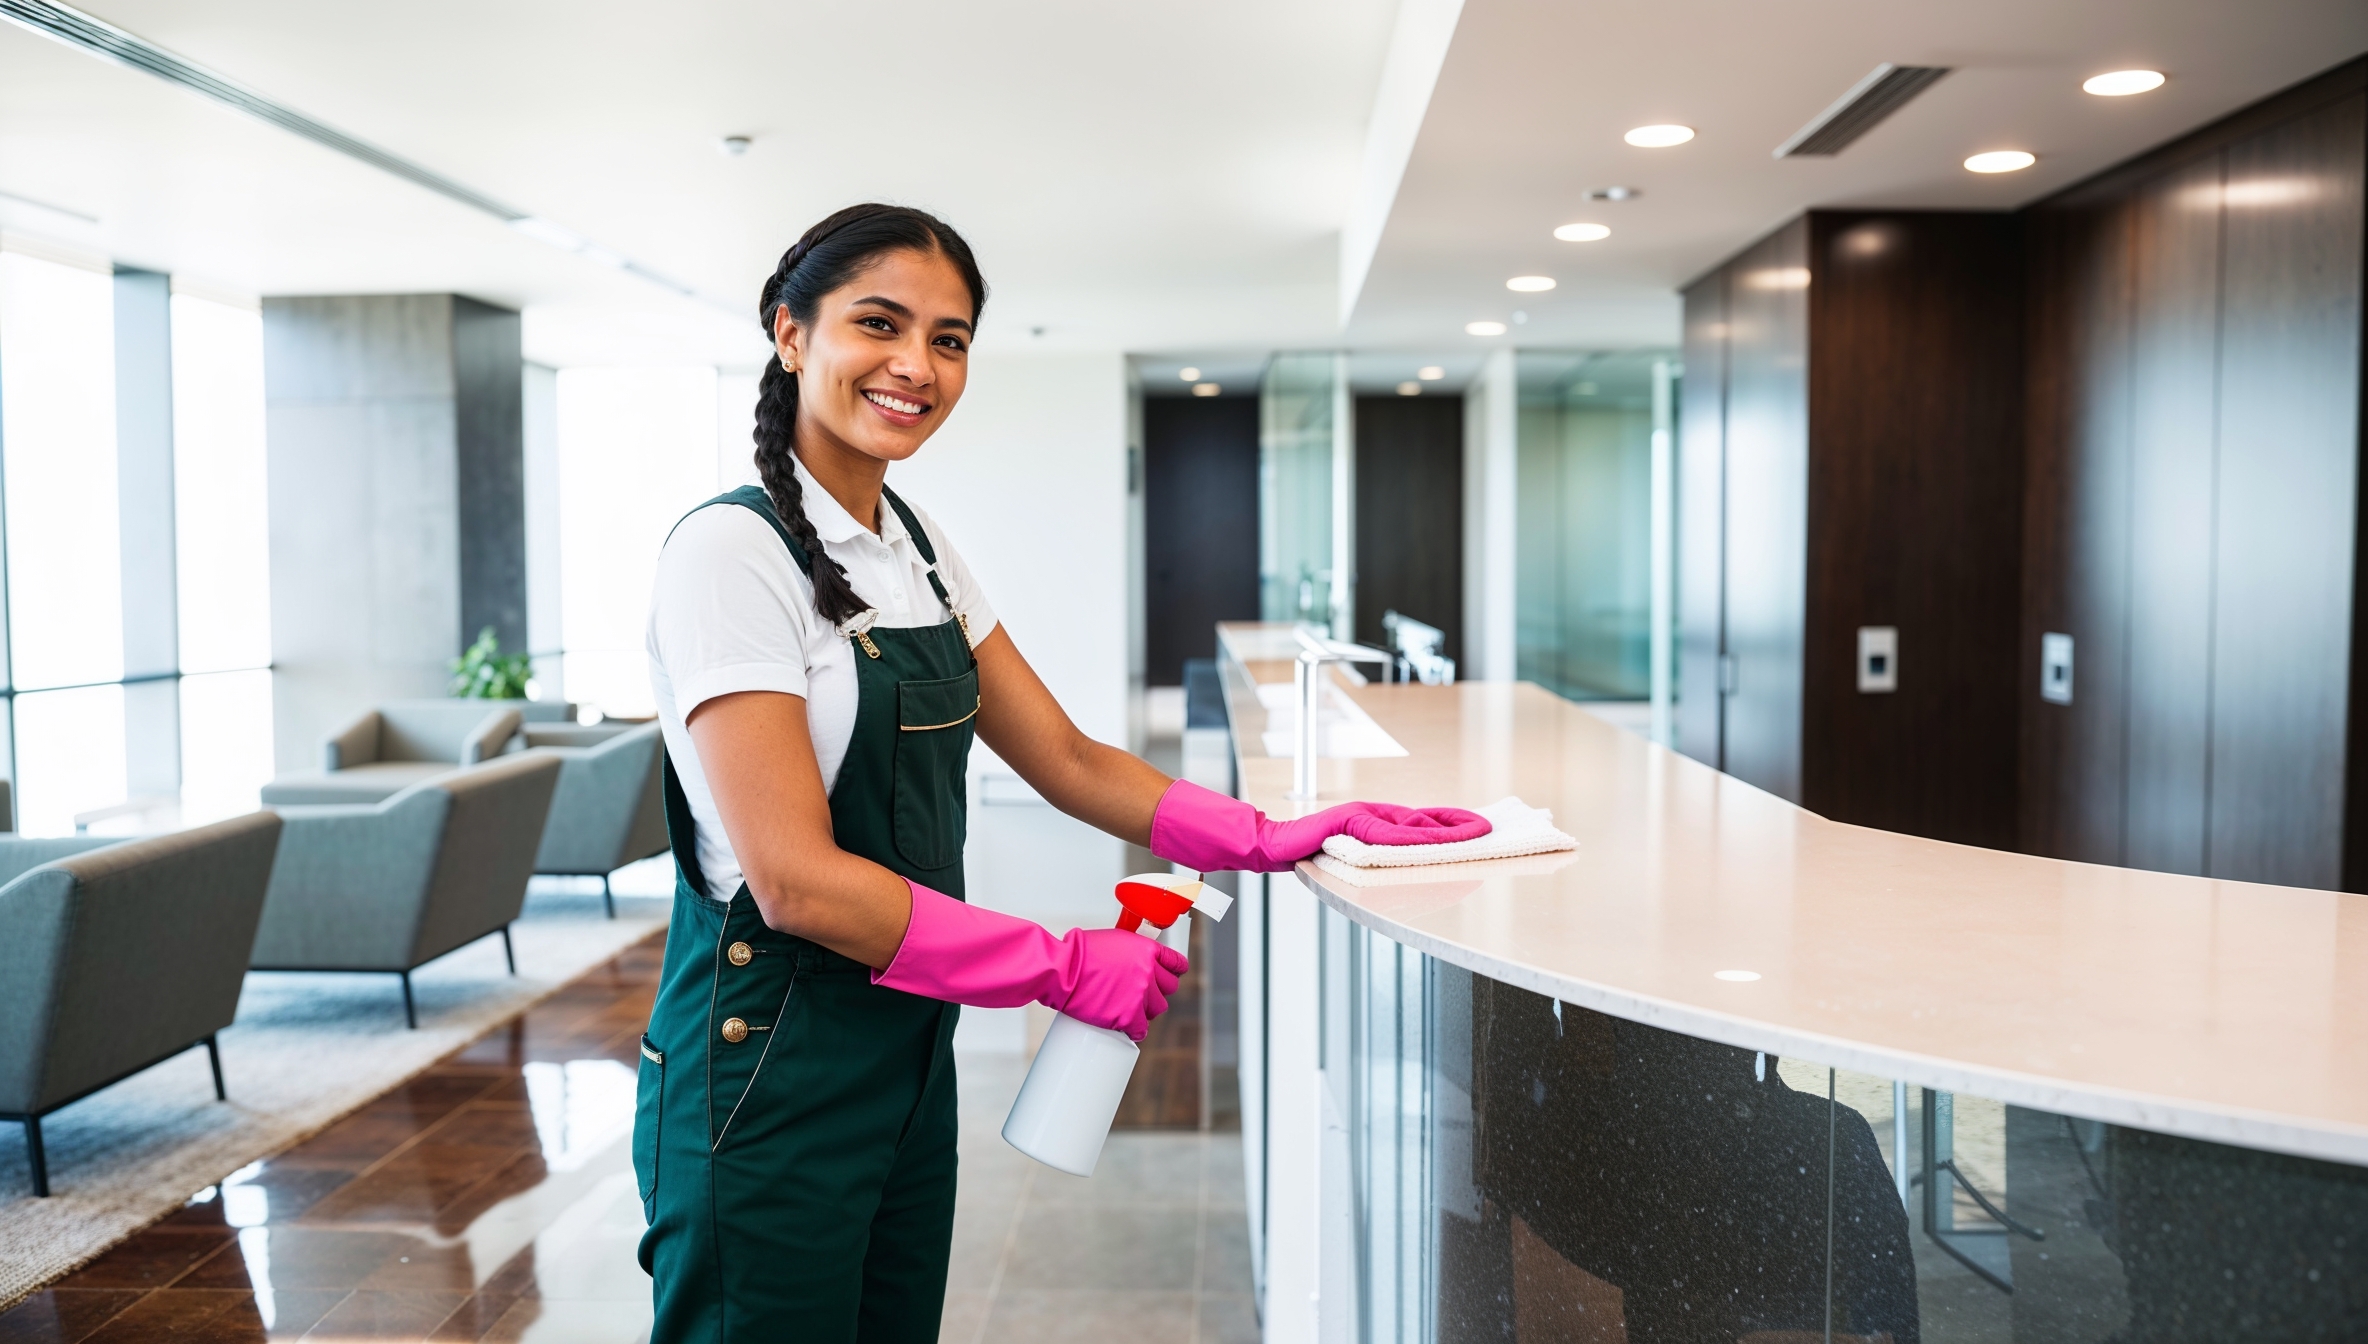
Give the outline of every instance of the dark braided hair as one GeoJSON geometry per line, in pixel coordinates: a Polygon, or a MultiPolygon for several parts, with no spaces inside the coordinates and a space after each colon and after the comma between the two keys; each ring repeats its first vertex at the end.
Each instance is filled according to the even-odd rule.
{"type": "MultiPolygon", "coordinates": [[[[772,340],[776,312],[785,305],[796,322],[810,326],[821,298],[855,279],[888,252],[906,251],[943,256],[955,266],[972,294],[974,324],[987,298],[987,287],[966,242],[949,225],[924,211],[872,202],[842,209],[811,227],[782,257],[760,296],[760,321],[772,340]]],[[[863,613],[869,606],[854,593],[842,565],[825,552],[803,507],[802,490],[794,471],[794,436],[799,397],[799,380],[775,358],[769,361],[761,379],[755,417],[755,462],[763,485],[784,525],[812,561],[811,575],[816,611],[835,626],[863,613]]]]}

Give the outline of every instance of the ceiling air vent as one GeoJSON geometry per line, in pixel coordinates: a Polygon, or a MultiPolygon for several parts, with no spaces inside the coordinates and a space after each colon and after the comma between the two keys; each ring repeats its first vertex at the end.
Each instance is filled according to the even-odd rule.
{"type": "Polygon", "coordinates": [[[1879,66],[1773,152],[1775,158],[1836,155],[1949,72],[1951,67],[1903,66],[1886,63],[1879,66]]]}

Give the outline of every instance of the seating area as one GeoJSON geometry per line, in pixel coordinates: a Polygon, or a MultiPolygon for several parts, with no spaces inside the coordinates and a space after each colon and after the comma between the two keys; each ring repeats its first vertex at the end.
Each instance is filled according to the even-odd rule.
{"type": "MultiPolygon", "coordinates": [[[[0,994],[16,1009],[0,1021],[0,1119],[21,1124],[34,1195],[50,1194],[43,1117],[201,1045],[207,1049],[217,1101],[230,1097],[217,1036],[236,1019],[250,973],[390,974],[400,983],[405,1029],[421,1025],[412,977],[420,968],[481,940],[499,937],[509,974],[519,973],[512,933],[535,875],[600,879],[606,918],[617,918],[612,873],[667,848],[661,792],[662,739],[655,723],[576,724],[572,704],[451,699],[387,702],[354,718],[321,744],[321,769],[284,775],[260,790],[264,808],[210,824],[134,838],[86,833],[41,838],[0,833],[0,994]]],[[[14,825],[10,782],[0,779],[0,824],[14,825]]]]}

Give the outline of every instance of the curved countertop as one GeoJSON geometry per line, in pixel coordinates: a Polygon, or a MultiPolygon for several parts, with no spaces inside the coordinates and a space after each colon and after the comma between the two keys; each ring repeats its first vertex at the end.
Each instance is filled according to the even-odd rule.
{"type": "Polygon", "coordinates": [[[1512,794],[1546,809],[1582,844],[1575,854],[1396,870],[1360,885],[1304,862],[1296,876],[1346,917],[1443,961],[1576,1005],[1726,1044],[2075,1116],[2242,1146],[2368,1166],[2368,896],[2111,868],[1957,845],[1829,821],[1614,726],[1530,683],[1341,687],[1408,755],[1322,761],[1319,802],[1289,801],[1292,761],[1264,753],[1255,683],[1290,679],[1268,626],[1221,626],[1240,796],[1274,816],[1295,816],[1351,798],[1478,807],[1512,794]],[[1719,971],[1757,973],[1757,980],[1720,980],[1719,971]]]}

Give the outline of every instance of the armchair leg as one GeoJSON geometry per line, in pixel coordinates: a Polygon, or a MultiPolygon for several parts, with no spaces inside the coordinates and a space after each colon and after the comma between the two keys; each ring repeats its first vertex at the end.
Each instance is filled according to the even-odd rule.
{"type": "Polygon", "coordinates": [[[601,879],[603,884],[603,895],[607,918],[613,920],[615,916],[613,893],[609,874],[603,874],[601,879]]]}
{"type": "Polygon", "coordinates": [[[408,971],[398,972],[400,976],[407,1027],[413,1029],[417,1027],[416,1011],[412,987],[408,971]]]}
{"type": "Polygon", "coordinates": [[[211,1067],[214,1087],[218,1101],[227,1101],[226,1090],[217,1041],[215,1035],[209,1035],[205,1041],[211,1067]]]}
{"type": "Polygon", "coordinates": [[[50,1193],[47,1177],[45,1156],[40,1127],[40,1118],[35,1115],[26,1115],[23,1119],[31,1176],[32,1192],[36,1197],[47,1197],[50,1193]]]}
{"type": "Polygon", "coordinates": [[[505,951],[505,957],[510,975],[515,977],[517,973],[510,925],[506,924],[500,929],[505,951]]]}

